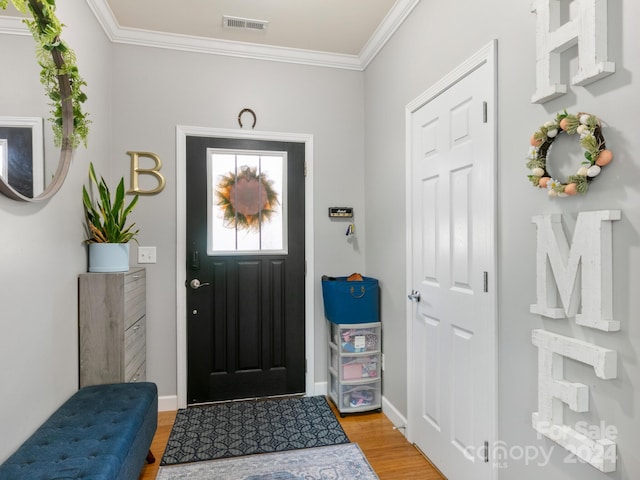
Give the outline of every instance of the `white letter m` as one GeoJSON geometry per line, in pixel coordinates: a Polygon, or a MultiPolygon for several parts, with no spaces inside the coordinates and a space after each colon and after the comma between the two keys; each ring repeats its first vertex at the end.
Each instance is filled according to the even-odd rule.
{"type": "Polygon", "coordinates": [[[619,331],[621,322],[612,320],[612,245],[611,222],[620,219],[620,210],[606,210],[608,211],[582,212],[578,215],[572,243],[570,248],[562,226],[560,214],[553,214],[534,216],[532,221],[537,227],[536,281],[537,303],[530,306],[530,312],[556,319],[576,316],[576,324],[605,331],[619,331]],[[559,294],[562,307],[558,305],[557,295],[559,294]]]}

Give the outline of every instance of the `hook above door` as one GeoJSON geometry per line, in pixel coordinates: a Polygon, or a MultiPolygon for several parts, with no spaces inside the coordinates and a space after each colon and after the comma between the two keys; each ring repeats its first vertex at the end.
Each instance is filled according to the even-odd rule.
{"type": "Polygon", "coordinates": [[[242,120],[241,118],[244,113],[249,113],[251,114],[253,118],[253,122],[251,128],[254,129],[257,121],[257,118],[255,112],[251,109],[247,108],[243,108],[239,113],[237,118],[239,126],[243,128],[242,120]]]}

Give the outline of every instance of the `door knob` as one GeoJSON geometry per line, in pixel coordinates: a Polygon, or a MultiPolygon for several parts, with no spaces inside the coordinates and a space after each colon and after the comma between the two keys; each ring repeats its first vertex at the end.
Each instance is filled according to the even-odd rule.
{"type": "Polygon", "coordinates": [[[202,287],[211,285],[209,284],[211,283],[201,283],[199,279],[195,278],[189,282],[189,286],[193,289],[196,290],[202,287]]]}
{"type": "Polygon", "coordinates": [[[412,290],[410,294],[408,295],[408,299],[415,302],[419,302],[421,297],[421,295],[419,291],[417,290],[412,290]]]}

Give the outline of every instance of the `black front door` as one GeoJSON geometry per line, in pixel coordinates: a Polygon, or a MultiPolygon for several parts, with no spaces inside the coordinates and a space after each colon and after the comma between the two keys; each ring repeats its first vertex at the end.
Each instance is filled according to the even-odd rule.
{"type": "Polygon", "coordinates": [[[187,394],[189,404],[234,399],[300,393],[305,392],[305,317],[304,144],[254,140],[198,137],[187,137],[187,200],[186,230],[187,260],[187,394]],[[284,157],[280,174],[272,162],[284,157]]]}

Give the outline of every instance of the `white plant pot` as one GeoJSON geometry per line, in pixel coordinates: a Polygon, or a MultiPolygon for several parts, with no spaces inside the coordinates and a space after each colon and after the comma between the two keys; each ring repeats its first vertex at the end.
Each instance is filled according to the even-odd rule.
{"type": "Polygon", "coordinates": [[[125,272],[129,270],[129,243],[89,243],[89,272],[101,273],[120,272],[125,272]]]}

